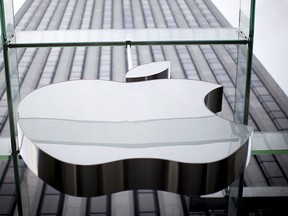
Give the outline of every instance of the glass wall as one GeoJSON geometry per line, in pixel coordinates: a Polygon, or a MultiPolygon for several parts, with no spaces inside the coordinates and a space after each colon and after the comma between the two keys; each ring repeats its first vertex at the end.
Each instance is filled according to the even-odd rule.
{"type": "MultiPolygon", "coordinates": [[[[1,121],[1,144],[2,158],[8,159],[11,154],[10,141],[11,135],[14,152],[18,154],[17,139],[17,107],[21,99],[20,94],[23,98],[36,89],[51,84],[70,80],[87,79],[113,80],[119,82],[125,82],[125,74],[128,70],[126,51],[126,46],[131,45],[132,66],[135,66],[157,61],[171,61],[171,76],[175,79],[190,79],[201,80],[219,84],[224,87],[223,104],[223,109],[218,115],[229,120],[249,125],[258,131],[278,127],[286,115],[281,105],[277,103],[271,109],[271,100],[263,100],[271,95],[260,79],[258,73],[252,73],[252,63],[254,12],[255,0],[239,0],[240,9],[239,28],[233,28],[227,24],[210,2],[194,0],[184,1],[185,0],[171,1],[163,0],[153,2],[144,0],[140,1],[60,1],[25,1],[25,9],[21,9],[14,18],[12,1],[2,1],[1,19],[2,23],[2,39],[7,39],[2,47],[7,48],[1,57],[1,71],[0,75],[1,89],[0,113],[1,121]],[[7,118],[8,109],[13,120],[9,122],[7,118]],[[5,73],[7,79],[5,83],[5,73]],[[251,77],[253,82],[251,86],[251,77]]],[[[46,185],[30,172],[26,172],[23,179],[22,196],[26,194],[22,209],[30,205],[31,212],[36,214],[35,205],[42,205],[39,197],[48,192],[44,199],[50,200],[52,196],[64,205],[64,200],[68,202],[75,198],[68,198],[46,185]],[[28,182],[29,187],[24,185],[28,182]]],[[[236,189],[236,193],[230,196],[237,201],[239,184],[237,183],[230,188],[236,189]]],[[[77,203],[86,203],[86,198],[79,199],[77,203]]],[[[56,211],[62,211],[60,206],[56,211]]]]}

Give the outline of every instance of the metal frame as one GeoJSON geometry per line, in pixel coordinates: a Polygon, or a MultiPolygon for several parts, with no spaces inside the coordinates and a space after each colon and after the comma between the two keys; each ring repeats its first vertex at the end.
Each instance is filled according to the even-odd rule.
{"type": "Polygon", "coordinates": [[[36,31],[32,31],[16,32],[13,37],[9,40],[7,44],[9,48],[50,47],[69,47],[92,46],[127,46],[128,43],[131,46],[174,45],[212,45],[235,44],[244,45],[249,43],[249,40],[242,32],[235,28],[216,28],[212,30],[211,28],[201,28],[197,29],[181,28],[175,29],[108,29],[86,30],[58,30],[36,31]],[[211,36],[211,32],[217,32],[217,37],[211,36]]]}

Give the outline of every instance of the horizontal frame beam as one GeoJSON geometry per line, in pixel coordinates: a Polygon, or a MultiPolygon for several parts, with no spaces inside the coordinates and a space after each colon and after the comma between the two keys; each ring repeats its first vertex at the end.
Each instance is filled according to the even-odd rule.
{"type": "Polygon", "coordinates": [[[11,48],[46,47],[67,47],[90,46],[124,46],[128,44],[136,46],[163,45],[201,45],[208,44],[212,45],[223,44],[248,44],[248,39],[241,34],[236,28],[208,28],[210,29],[202,28],[193,29],[185,28],[169,29],[163,28],[164,29],[159,28],[155,29],[109,29],[87,30],[58,30],[36,31],[25,31],[17,32],[7,46],[11,48]]]}

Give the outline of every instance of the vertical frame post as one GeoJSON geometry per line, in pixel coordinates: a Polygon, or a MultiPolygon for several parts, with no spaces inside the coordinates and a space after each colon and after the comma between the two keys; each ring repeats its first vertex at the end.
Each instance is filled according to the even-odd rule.
{"type": "MultiPolygon", "coordinates": [[[[14,170],[16,196],[18,215],[23,216],[23,209],[21,195],[21,184],[19,172],[18,167],[18,157],[19,149],[17,143],[17,130],[15,124],[14,107],[13,103],[16,97],[19,97],[19,91],[16,96],[13,93],[11,81],[11,65],[9,59],[9,40],[13,37],[12,31],[14,31],[14,22],[13,5],[11,1],[11,8],[9,8],[13,14],[7,14],[12,17],[13,23],[13,30],[10,23],[6,24],[6,17],[5,4],[4,0],[0,0],[0,10],[1,28],[2,48],[4,64],[5,77],[6,87],[7,101],[9,120],[10,133],[10,137],[12,153],[12,158],[14,170]]],[[[17,70],[17,65],[15,65],[15,66],[17,70]]]]}
{"type": "MultiPolygon", "coordinates": [[[[247,125],[249,120],[250,93],[251,87],[252,64],[253,56],[254,25],[255,21],[255,12],[256,0],[240,0],[239,27],[239,34],[244,35],[247,39],[247,46],[239,45],[238,48],[237,74],[236,77],[236,93],[234,113],[234,121],[243,124],[247,125]],[[245,12],[249,14],[245,16],[245,12]]],[[[228,215],[241,215],[242,205],[242,199],[244,179],[244,172],[236,181],[232,183],[230,189],[229,198],[228,215]]]]}

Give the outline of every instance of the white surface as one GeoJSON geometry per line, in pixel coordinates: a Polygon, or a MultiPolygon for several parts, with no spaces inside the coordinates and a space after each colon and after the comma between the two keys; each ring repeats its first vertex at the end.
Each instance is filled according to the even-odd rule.
{"type": "Polygon", "coordinates": [[[288,96],[288,31],[288,27],[287,23],[288,19],[288,0],[279,0],[275,1],[271,0],[258,0],[257,3],[256,12],[255,35],[254,53],[260,60],[272,76],[277,82],[288,96]]]}
{"type": "Polygon", "coordinates": [[[18,13],[17,12],[26,0],[13,0],[14,10],[14,14],[18,13]]]}
{"type": "Polygon", "coordinates": [[[207,109],[204,103],[205,95],[219,86],[215,84],[192,80],[178,79],[165,79],[133,83],[119,83],[110,81],[90,80],[71,81],[50,85],[34,91],[23,99],[18,108],[18,117],[19,131],[25,135],[21,148],[21,153],[26,163],[36,158],[37,150],[34,145],[38,146],[43,151],[62,161],[69,163],[86,165],[97,164],[131,158],[156,158],[188,163],[207,163],[216,161],[226,158],[243,144],[248,137],[250,129],[242,125],[237,125],[219,117],[207,109]]]}
{"type": "Polygon", "coordinates": [[[226,18],[231,24],[234,27],[238,27],[239,19],[239,11],[240,1],[238,0],[212,0],[212,1],[226,18]]]}
{"type": "MultiPolygon", "coordinates": [[[[260,61],[283,90],[288,95],[288,58],[288,27],[287,23],[288,17],[288,0],[279,0],[275,1],[271,0],[256,0],[255,34],[254,43],[254,53],[260,61]]],[[[235,28],[238,26],[238,18],[239,0],[212,0],[214,3],[235,28]]]]}
{"type": "Polygon", "coordinates": [[[155,62],[138,66],[135,67],[130,70],[126,73],[126,78],[134,78],[151,76],[165,71],[165,70],[169,70],[169,76],[167,77],[170,77],[170,62],[168,61],[163,61],[161,62],[155,62]]]}
{"type": "Polygon", "coordinates": [[[221,86],[210,83],[204,83],[200,81],[182,80],[172,79],[174,80],[160,80],[132,83],[124,83],[108,81],[92,80],[85,80],[65,82],[51,85],[41,88],[33,92],[24,98],[19,106],[18,110],[20,118],[39,118],[62,119],[68,120],[117,122],[136,121],[156,119],[179,118],[205,116],[215,115],[204,105],[204,99],[207,94],[214,89],[221,86]],[[186,94],[190,92],[193,94],[186,94]],[[173,91],[168,90],[173,89],[173,91]]]}

